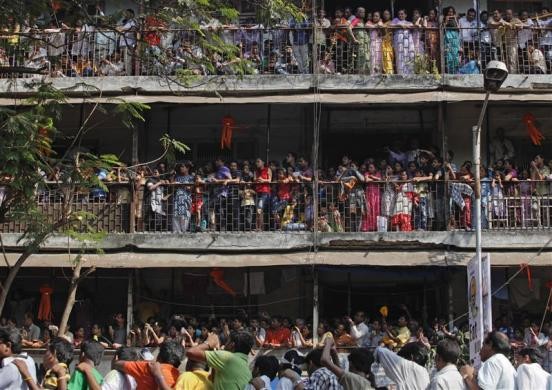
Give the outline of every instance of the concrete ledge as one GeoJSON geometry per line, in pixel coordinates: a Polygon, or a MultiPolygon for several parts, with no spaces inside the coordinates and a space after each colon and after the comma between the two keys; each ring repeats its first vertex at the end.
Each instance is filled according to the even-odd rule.
{"type": "MultiPolygon", "coordinates": [[[[278,252],[266,253],[262,252],[234,253],[186,253],[161,251],[133,252],[128,251],[102,254],[85,254],[82,259],[84,267],[112,268],[165,268],[192,267],[199,268],[222,267],[228,268],[251,267],[296,266],[326,265],[331,266],[363,266],[386,267],[431,266],[443,267],[465,266],[474,255],[474,250],[446,250],[442,249],[420,250],[359,250],[352,248],[348,250],[340,250],[322,249],[317,252],[310,251],[278,252]]],[[[532,253],[516,251],[490,251],[485,247],[485,252],[491,252],[491,262],[493,266],[518,266],[529,261],[532,266],[550,266],[552,262],[552,252],[543,253],[535,258],[532,253]]],[[[24,263],[24,267],[72,267],[73,263],[66,253],[39,253],[32,256],[24,263]]],[[[17,261],[19,253],[7,253],[7,259],[11,266],[17,261]]],[[[0,263],[0,270],[6,266],[0,263]]]]}
{"type": "MultiPolygon", "coordinates": [[[[244,95],[306,93],[314,88],[315,80],[312,75],[249,75],[240,77],[234,76],[207,76],[196,79],[188,85],[183,85],[176,81],[154,76],[131,76],[75,78],[58,78],[42,77],[45,81],[50,82],[56,87],[67,92],[68,96],[82,96],[86,94],[97,95],[98,92],[85,85],[95,86],[104,96],[146,95],[232,96],[237,94],[244,95]]],[[[481,92],[483,83],[482,75],[412,75],[408,76],[394,75],[387,76],[351,75],[320,75],[318,86],[321,92],[334,93],[338,92],[349,93],[369,92],[374,93],[396,93],[444,90],[471,92],[481,92]]],[[[501,89],[501,93],[516,93],[527,92],[540,93],[552,91],[552,81],[549,75],[510,75],[501,89]]],[[[29,86],[33,79],[18,79],[14,81],[0,78],[0,97],[27,96],[36,90],[29,86]]]]}
{"type": "MultiPolygon", "coordinates": [[[[169,251],[185,253],[235,253],[305,251],[313,247],[313,234],[308,232],[283,232],[229,233],[203,233],[189,234],[155,233],[109,234],[98,246],[107,251],[169,251]]],[[[418,232],[356,233],[319,233],[319,248],[333,250],[357,250],[446,249],[471,250],[475,248],[475,236],[473,232],[458,231],[440,232],[418,232]]],[[[483,232],[483,246],[485,250],[539,250],[550,240],[551,232],[545,230],[533,231],[491,231],[483,232]]],[[[67,237],[59,234],[50,238],[43,247],[43,251],[67,251],[67,237]]],[[[9,250],[18,251],[25,244],[18,241],[20,234],[2,233],[4,243],[9,250]]],[[[69,242],[73,249],[79,246],[79,242],[69,242]]],[[[547,250],[552,251],[552,244],[547,250]]],[[[90,243],[91,248],[96,244],[90,243]]]]}

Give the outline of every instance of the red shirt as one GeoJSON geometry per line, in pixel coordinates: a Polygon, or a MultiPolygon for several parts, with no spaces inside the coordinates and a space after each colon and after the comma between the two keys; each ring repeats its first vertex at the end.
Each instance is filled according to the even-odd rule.
{"type": "MultiPolygon", "coordinates": [[[[269,169],[268,167],[264,167],[264,168],[256,170],[256,178],[259,179],[269,180],[269,169]]],[[[259,193],[270,193],[270,184],[268,183],[260,183],[256,185],[256,192],[259,193]]]]}
{"type": "Polygon", "coordinates": [[[280,329],[276,330],[269,328],[266,332],[265,345],[269,344],[280,345],[284,344],[288,344],[291,338],[291,331],[287,328],[281,327],[280,329]]]}
{"type": "Polygon", "coordinates": [[[159,19],[154,16],[148,16],[145,21],[146,27],[152,31],[147,31],[144,35],[144,41],[148,43],[151,46],[158,46],[161,41],[160,36],[157,30],[158,27],[166,27],[163,21],[159,19]]]}
{"type": "Polygon", "coordinates": [[[292,185],[289,183],[279,183],[278,188],[277,195],[279,200],[287,200],[287,201],[291,200],[291,193],[292,185]]]}

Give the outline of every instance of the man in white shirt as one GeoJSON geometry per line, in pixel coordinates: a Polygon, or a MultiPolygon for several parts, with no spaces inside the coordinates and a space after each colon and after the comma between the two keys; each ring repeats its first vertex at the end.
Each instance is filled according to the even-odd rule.
{"type": "Polygon", "coordinates": [[[470,50],[473,51],[475,50],[475,42],[477,41],[478,27],[478,21],[476,17],[476,13],[475,9],[471,8],[467,12],[465,16],[461,17],[458,21],[459,26],[462,40],[464,47],[464,53],[467,54],[470,50]]]}
{"type": "Polygon", "coordinates": [[[461,375],[456,366],[461,351],[457,341],[450,339],[444,339],[438,343],[436,350],[435,363],[436,370],[432,374],[430,383],[426,390],[466,390],[466,386],[461,375]]]}
{"type": "Polygon", "coordinates": [[[533,74],[546,74],[547,68],[545,57],[542,51],[537,48],[535,48],[533,44],[529,43],[527,48],[528,54],[529,68],[528,73],[533,74]]]}
{"type": "Polygon", "coordinates": [[[505,137],[505,130],[502,128],[497,128],[495,137],[492,140],[490,146],[491,157],[493,163],[499,160],[506,160],[504,159],[513,160],[515,157],[515,150],[513,144],[511,140],[505,137]]]}
{"type": "Polygon", "coordinates": [[[366,347],[370,346],[370,331],[368,327],[365,322],[366,320],[365,312],[359,311],[354,314],[354,319],[348,318],[351,328],[350,334],[357,344],[358,347],[366,347]]]}
{"type": "Polygon", "coordinates": [[[136,45],[136,31],[138,27],[137,23],[134,17],[135,15],[133,9],[127,9],[124,13],[124,18],[122,21],[121,26],[117,27],[117,31],[122,34],[120,34],[119,42],[119,46],[122,52],[124,57],[125,71],[127,76],[132,75],[132,59],[134,52],[134,48],[136,45]]]}
{"type": "Polygon", "coordinates": [[[516,388],[519,390],[530,390],[545,389],[550,379],[550,374],[543,370],[540,364],[542,360],[540,354],[536,348],[525,348],[520,351],[519,350],[520,364],[517,369],[516,384],[516,388]]]}
{"type": "Polygon", "coordinates": [[[21,353],[21,337],[17,329],[5,328],[0,328],[0,389],[21,390],[28,390],[27,383],[21,375],[16,365],[12,363],[14,359],[20,359],[25,361],[32,380],[36,383],[37,382],[35,362],[31,357],[21,353]]]}
{"type": "Polygon", "coordinates": [[[516,378],[516,371],[506,356],[510,353],[510,345],[508,337],[503,333],[496,331],[492,331],[486,337],[480,352],[480,356],[483,363],[476,376],[473,366],[466,366],[462,367],[461,372],[465,382],[469,390],[516,390],[515,380],[516,378]]]}
{"type": "Polygon", "coordinates": [[[428,350],[424,346],[417,343],[408,343],[397,354],[388,349],[379,346],[374,352],[375,361],[381,364],[388,378],[396,384],[398,390],[425,390],[430,383],[428,371],[425,367],[428,357],[428,350]]]}

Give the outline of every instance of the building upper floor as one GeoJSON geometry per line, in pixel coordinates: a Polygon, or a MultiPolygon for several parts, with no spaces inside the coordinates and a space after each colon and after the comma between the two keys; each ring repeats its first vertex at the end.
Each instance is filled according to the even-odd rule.
{"type": "Polygon", "coordinates": [[[47,23],[16,26],[0,36],[0,66],[4,69],[0,83],[3,93],[25,93],[23,85],[33,78],[45,78],[72,93],[84,92],[83,83],[98,87],[98,92],[87,89],[87,93],[118,94],[172,94],[176,93],[205,94],[214,90],[224,93],[257,93],[292,92],[316,90],[344,93],[366,90],[370,91],[459,90],[482,90],[482,73],[491,59],[506,62],[510,76],[502,89],[515,93],[530,90],[541,93],[552,89],[549,76],[552,69],[552,18],[546,13],[509,12],[456,12],[453,7],[420,11],[391,10],[361,9],[351,15],[343,15],[340,9],[346,5],[332,2],[329,15],[308,13],[302,20],[289,19],[264,21],[252,20],[246,11],[240,23],[222,22],[215,18],[200,21],[195,28],[180,27],[175,23],[163,22],[145,13],[135,16],[129,15],[115,24],[106,26],[101,17],[91,17],[84,21],[66,16],[66,21],[55,19],[47,23]],[[12,88],[13,77],[19,80],[19,88],[12,88]]]}

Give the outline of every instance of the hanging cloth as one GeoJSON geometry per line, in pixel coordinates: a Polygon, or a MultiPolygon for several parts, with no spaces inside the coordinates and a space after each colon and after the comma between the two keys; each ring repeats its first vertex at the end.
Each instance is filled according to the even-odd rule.
{"type": "Polygon", "coordinates": [[[51,296],[53,292],[53,289],[47,285],[44,285],[39,289],[41,296],[37,319],[43,321],[52,321],[53,317],[51,302],[51,296]]]}

